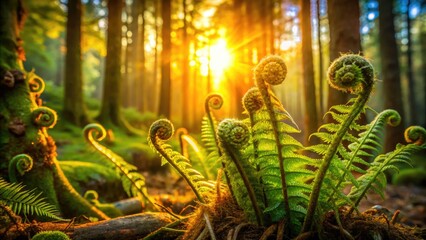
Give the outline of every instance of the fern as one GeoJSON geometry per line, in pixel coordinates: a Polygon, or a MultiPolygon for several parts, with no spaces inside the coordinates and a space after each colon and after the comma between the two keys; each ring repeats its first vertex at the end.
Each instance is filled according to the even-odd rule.
{"type": "Polygon", "coordinates": [[[192,168],[190,161],[185,157],[179,153],[173,150],[171,146],[162,142],[170,139],[173,135],[174,129],[172,124],[169,120],[161,119],[154,122],[150,127],[148,141],[151,147],[159,153],[163,160],[171,164],[173,168],[177,170],[182,177],[184,178],[191,188],[200,202],[205,202],[203,195],[205,193],[214,190],[214,184],[207,181],[205,179],[199,172],[192,168]]]}
{"type": "Polygon", "coordinates": [[[109,160],[113,163],[117,172],[121,178],[122,184],[124,189],[129,196],[137,196],[142,200],[143,205],[147,204],[147,206],[153,208],[157,208],[147,191],[145,179],[143,175],[139,173],[137,167],[128,163],[123,159],[119,156],[98,142],[106,137],[106,130],[99,124],[93,123],[87,125],[83,130],[86,141],[109,160]]]}
{"type": "MultiPolygon", "coordinates": [[[[314,184],[310,197],[307,214],[306,214],[302,229],[302,233],[310,230],[321,193],[326,193],[325,189],[321,192],[324,179],[329,179],[328,176],[332,175],[332,178],[339,179],[338,175],[348,170],[343,168],[340,160],[336,153],[340,152],[344,154],[344,148],[341,144],[342,139],[354,139],[347,133],[351,126],[356,126],[353,123],[365,109],[365,105],[373,88],[374,78],[374,70],[370,63],[358,55],[344,55],[334,61],[330,67],[328,73],[330,86],[342,91],[357,94],[358,96],[352,104],[350,108],[339,106],[332,108],[337,110],[338,114],[332,114],[333,118],[339,122],[344,119],[335,131],[331,131],[334,133],[322,159],[314,180],[314,184]]],[[[334,181],[328,181],[329,184],[326,183],[330,188],[334,181]]],[[[353,175],[347,174],[348,177],[353,175]]],[[[352,182],[354,182],[352,177],[352,182]]]]}
{"type": "Polygon", "coordinates": [[[225,119],[219,123],[217,135],[218,135],[221,149],[224,154],[221,159],[230,177],[230,184],[234,192],[234,196],[238,204],[245,212],[248,219],[252,221],[256,220],[259,225],[263,225],[264,219],[262,211],[264,210],[264,205],[261,200],[263,195],[261,187],[257,180],[256,169],[249,162],[247,156],[243,154],[243,150],[249,141],[250,136],[248,127],[241,121],[230,119],[225,119]]]}
{"type": "Polygon", "coordinates": [[[394,151],[386,154],[382,154],[376,157],[367,171],[368,172],[358,178],[359,186],[353,186],[348,196],[349,198],[353,199],[354,207],[349,211],[351,212],[358,206],[360,202],[370,188],[384,199],[384,192],[386,185],[386,177],[384,172],[387,170],[394,170],[399,173],[398,163],[406,164],[411,166],[411,161],[410,156],[414,153],[426,148],[425,140],[426,138],[426,131],[423,127],[413,126],[405,130],[405,135],[406,141],[410,143],[406,145],[399,144],[394,151]]]}
{"type": "Polygon", "coordinates": [[[205,162],[214,168],[218,168],[218,163],[219,165],[218,158],[222,155],[216,134],[217,122],[212,112],[212,108],[216,110],[220,109],[223,103],[223,99],[221,95],[217,94],[209,94],[205,100],[205,108],[206,116],[203,117],[201,127],[201,141],[207,152],[207,156],[205,162]]]}
{"type": "Polygon", "coordinates": [[[213,169],[216,169],[214,165],[209,165],[206,161],[206,155],[207,157],[206,151],[194,138],[190,136],[185,128],[180,128],[176,130],[175,136],[176,134],[178,137],[181,149],[181,154],[185,157],[189,159],[195,165],[196,163],[201,170],[204,176],[208,179],[213,179],[214,177],[212,173],[213,169]],[[189,149],[188,144],[190,147],[189,149]]]}
{"type": "Polygon", "coordinates": [[[53,219],[60,220],[59,212],[56,207],[44,201],[45,199],[41,197],[42,193],[35,194],[35,190],[24,190],[24,186],[20,183],[7,183],[4,179],[0,177],[0,203],[10,207],[14,213],[18,214],[29,215],[44,216],[53,219]]]}
{"type": "Polygon", "coordinates": [[[287,69],[282,59],[276,56],[272,56],[262,60],[255,69],[255,80],[264,105],[259,110],[252,113],[252,126],[253,142],[257,147],[254,162],[259,168],[259,174],[261,177],[265,195],[267,207],[265,211],[274,223],[285,218],[289,229],[300,229],[302,219],[306,211],[303,203],[308,201],[305,193],[310,191],[310,187],[305,182],[306,179],[313,176],[311,171],[306,169],[306,165],[310,163],[308,159],[296,153],[297,150],[302,148],[302,145],[289,134],[300,132],[291,117],[275,96],[271,89],[269,84],[274,85],[279,84],[284,81],[287,69]]]}

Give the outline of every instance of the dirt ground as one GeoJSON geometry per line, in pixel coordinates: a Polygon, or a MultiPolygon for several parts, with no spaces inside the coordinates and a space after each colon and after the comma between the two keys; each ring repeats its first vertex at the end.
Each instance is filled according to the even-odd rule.
{"type": "Polygon", "coordinates": [[[360,206],[360,210],[363,211],[376,205],[380,205],[385,213],[392,215],[396,210],[400,210],[400,222],[410,226],[426,227],[426,186],[421,187],[415,186],[402,186],[388,185],[386,191],[385,196],[385,200],[383,200],[377,195],[369,195],[368,198],[362,201],[360,206]]]}

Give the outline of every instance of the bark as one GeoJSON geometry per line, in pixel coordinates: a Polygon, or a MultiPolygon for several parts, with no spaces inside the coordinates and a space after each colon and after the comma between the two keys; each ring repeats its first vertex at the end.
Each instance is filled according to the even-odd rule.
{"type": "Polygon", "coordinates": [[[183,0],[182,6],[183,8],[183,36],[182,40],[183,44],[182,49],[182,53],[183,57],[182,62],[182,122],[189,127],[191,126],[190,106],[189,97],[190,99],[189,70],[189,63],[190,59],[189,57],[190,51],[189,47],[188,26],[187,15],[188,17],[187,5],[187,1],[183,0]]]}
{"type": "MultiPolygon", "coordinates": [[[[360,16],[359,0],[327,0],[328,7],[328,11],[330,39],[330,61],[332,61],[340,56],[340,54],[349,52],[356,53],[361,53],[360,24],[359,20],[360,16]]],[[[342,92],[329,87],[328,100],[327,106],[329,108],[334,105],[347,103],[348,98],[348,94],[342,92]]]]}
{"type": "Polygon", "coordinates": [[[171,84],[171,0],[162,0],[161,13],[163,22],[162,27],[162,41],[161,64],[161,94],[159,110],[159,114],[166,118],[170,117],[171,84]]]}
{"type": "Polygon", "coordinates": [[[63,174],[58,165],[55,141],[47,134],[47,129],[53,127],[56,122],[56,113],[52,110],[42,106],[42,102],[39,97],[45,87],[41,78],[32,73],[27,73],[22,67],[21,62],[24,58],[22,48],[19,44],[19,31],[18,24],[21,18],[20,1],[0,1],[0,8],[2,12],[0,20],[0,32],[4,35],[1,39],[0,72],[0,153],[0,177],[10,181],[22,182],[29,189],[34,189],[35,194],[41,192],[46,202],[56,206],[61,212],[64,217],[71,217],[84,214],[102,219],[107,218],[104,214],[91,205],[74,190],[63,174]],[[18,154],[25,154],[31,157],[32,165],[22,174],[16,174],[16,177],[12,177],[21,163],[12,164],[11,159],[18,154]]]}
{"type": "MultiPolygon", "coordinates": [[[[420,33],[421,57],[421,65],[422,73],[423,89],[423,93],[426,93],[426,32],[424,29],[422,33],[420,33]]],[[[418,125],[425,126],[426,126],[426,94],[423,94],[423,99],[422,108],[421,112],[423,112],[423,121],[418,125]]]]}
{"type": "Polygon", "coordinates": [[[323,57],[322,45],[321,36],[321,12],[320,14],[321,8],[321,0],[316,0],[316,9],[317,29],[317,34],[318,54],[318,62],[319,66],[318,67],[319,71],[318,73],[319,79],[318,84],[319,82],[319,97],[318,95],[319,103],[319,110],[318,114],[319,116],[323,116],[324,112],[324,97],[323,88],[324,84],[323,83],[323,79],[325,79],[324,74],[323,68],[324,64],[323,57]]]}
{"type": "Polygon", "coordinates": [[[304,121],[305,128],[304,131],[306,133],[304,137],[305,139],[305,143],[308,143],[308,138],[310,134],[316,132],[318,125],[316,102],[315,86],[314,71],[313,60],[311,28],[311,7],[310,0],[301,0],[301,20],[302,42],[303,81],[303,83],[305,108],[304,121]]]}
{"type": "Polygon", "coordinates": [[[123,6],[123,0],[108,0],[107,4],[108,6],[108,18],[107,41],[107,53],[105,67],[103,93],[101,104],[101,109],[98,120],[105,125],[109,125],[111,124],[119,127],[123,126],[121,115],[121,106],[120,102],[121,98],[121,86],[120,82],[121,78],[121,34],[122,24],[121,17],[123,6]]]}
{"type": "Polygon", "coordinates": [[[81,27],[82,21],[82,5],[81,0],[69,0],[67,5],[68,9],[67,22],[66,47],[67,51],[65,61],[65,73],[64,96],[63,116],[70,122],[78,126],[84,126],[89,122],[84,102],[83,90],[82,63],[81,41],[82,35],[81,27]]]}
{"type": "MultiPolygon", "coordinates": [[[[393,5],[392,1],[384,0],[379,0],[379,31],[380,53],[382,69],[383,86],[384,96],[384,108],[386,109],[390,108],[398,111],[404,120],[404,112],[402,98],[400,73],[400,69],[397,45],[395,37],[395,29],[394,22],[393,5]]],[[[385,142],[385,148],[386,152],[393,150],[396,144],[403,141],[404,126],[403,121],[398,127],[387,127],[385,142]]]]}
{"type": "MultiPolygon", "coordinates": [[[[32,236],[41,231],[61,231],[68,235],[72,240],[119,240],[124,239],[128,240],[135,239],[140,239],[172,222],[172,220],[168,214],[164,213],[143,213],[102,221],[83,224],[73,224],[73,222],[60,222],[30,223],[20,224],[17,226],[13,226],[8,230],[4,236],[0,235],[5,240],[10,240],[32,236]]],[[[175,232],[169,232],[165,231],[161,235],[161,239],[176,239],[179,235],[175,232]]]]}
{"type": "Polygon", "coordinates": [[[418,115],[417,109],[418,107],[416,103],[415,81],[413,71],[413,60],[412,43],[411,24],[412,26],[410,15],[410,10],[411,0],[408,0],[407,3],[405,15],[406,15],[407,31],[407,49],[406,53],[407,61],[407,70],[408,90],[408,94],[410,118],[410,125],[414,125],[417,124],[417,113],[418,115]]]}

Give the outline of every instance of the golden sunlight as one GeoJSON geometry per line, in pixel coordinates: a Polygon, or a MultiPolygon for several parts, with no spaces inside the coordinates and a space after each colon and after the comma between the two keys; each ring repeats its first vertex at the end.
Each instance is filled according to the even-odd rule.
{"type": "Polygon", "coordinates": [[[223,79],[225,70],[232,64],[233,60],[232,54],[231,54],[229,49],[228,49],[226,40],[224,38],[220,38],[211,45],[200,49],[197,51],[197,55],[201,64],[200,68],[200,72],[202,76],[210,76],[212,81],[213,86],[212,86],[214,90],[219,90],[221,82],[223,79]]]}

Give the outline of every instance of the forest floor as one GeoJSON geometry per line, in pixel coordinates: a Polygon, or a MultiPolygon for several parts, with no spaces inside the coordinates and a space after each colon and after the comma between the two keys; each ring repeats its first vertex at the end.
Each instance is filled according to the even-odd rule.
{"type": "MultiPolygon", "coordinates": [[[[412,186],[398,186],[389,184],[386,189],[384,200],[376,194],[369,194],[367,198],[360,203],[360,211],[362,212],[372,208],[374,206],[390,219],[396,210],[400,210],[399,222],[409,226],[426,227],[426,187],[412,186]]],[[[184,214],[189,212],[194,209],[196,203],[191,201],[195,196],[182,178],[177,177],[176,175],[166,172],[161,172],[155,173],[145,172],[144,174],[147,180],[147,185],[149,193],[166,207],[168,207],[178,214],[184,214]]]]}

